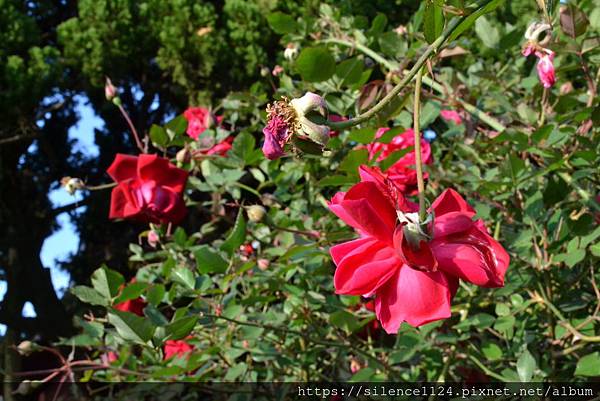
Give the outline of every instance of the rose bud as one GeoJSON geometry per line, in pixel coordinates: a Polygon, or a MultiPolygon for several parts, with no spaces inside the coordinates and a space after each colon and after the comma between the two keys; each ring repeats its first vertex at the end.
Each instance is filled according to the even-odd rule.
{"type": "Polygon", "coordinates": [[[152,230],[151,229],[148,233],[148,235],[147,239],[148,243],[151,247],[156,248],[157,244],[160,242],[160,238],[158,233],[156,231],[152,230]]]}
{"type": "Polygon", "coordinates": [[[284,58],[289,61],[293,60],[297,57],[298,53],[298,48],[295,44],[291,43],[289,43],[284,51],[284,58]]]}
{"type": "Polygon", "coordinates": [[[265,208],[259,205],[251,205],[253,206],[249,206],[246,210],[249,220],[253,222],[260,222],[263,218],[266,212],[265,208]]]}
{"type": "Polygon", "coordinates": [[[37,346],[36,344],[30,341],[26,340],[20,343],[17,347],[17,351],[20,355],[25,356],[29,355],[30,354],[36,350],[37,346]]]}
{"type": "Polygon", "coordinates": [[[191,154],[188,148],[186,147],[183,148],[177,152],[176,157],[177,162],[182,164],[189,163],[191,160],[191,154]]]}
{"type": "Polygon", "coordinates": [[[78,178],[68,177],[63,177],[61,180],[61,184],[70,195],[74,195],[77,190],[79,190],[84,189],[86,185],[85,184],[82,180],[78,178]]]}
{"type": "Polygon", "coordinates": [[[258,259],[257,263],[259,270],[263,271],[267,270],[270,264],[270,263],[267,259],[261,258],[262,259],[258,259]]]}
{"type": "Polygon", "coordinates": [[[105,96],[108,101],[113,101],[113,99],[117,97],[117,90],[115,86],[111,82],[110,78],[106,77],[105,86],[104,88],[105,92],[105,96]]]}

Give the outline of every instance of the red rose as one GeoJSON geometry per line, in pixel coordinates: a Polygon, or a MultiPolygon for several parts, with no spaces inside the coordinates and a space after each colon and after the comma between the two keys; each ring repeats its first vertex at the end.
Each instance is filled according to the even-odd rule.
{"type": "Polygon", "coordinates": [[[330,253],[337,267],[334,278],[336,294],[374,296],[376,315],[387,333],[396,333],[404,321],[416,327],[433,321],[450,317],[450,303],[457,289],[459,278],[482,287],[500,287],[504,285],[504,276],[509,263],[509,256],[500,244],[491,237],[481,220],[473,221],[475,212],[458,193],[450,189],[443,192],[433,203],[429,212],[436,216],[432,222],[419,223],[416,205],[408,202],[392,182],[376,170],[361,165],[361,182],[355,185],[347,193],[339,192],[331,201],[330,208],[336,215],[360,233],[361,238],[331,247],[330,253]]]}
{"type": "MultiPolygon", "coordinates": [[[[416,164],[414,149],[404,155],[386,170],[387,178],[393,181],[401,192],[408,195],[413,195],[417,193],[417,177],[416,172],[412,167],[416,164]]],[[[387,144],[375,142],[368,145],[369,157],[372,161],[376,157],[379,162],[384,160],[394,152],[402,150],[410,147],[414,147],[414,133],[413,129],[409,129],[393,138],[391,142],[387,144]]],[[[430,144],[421,138],[421,155],[423,164],[428,164],[433,161],[430,144]]],[[[380,138],[390,128],[380,128],[376,133],[376,138],[380,138]]],[[[424,178],[427,179],[428,174],[424,172],[424,178]]]]}
{"type": "Polygon", "coordinates": [[[219,123],[220,123],[221,117],[214,116],[207,108],[199,107],[189,107],[183,114],[188,122],[188,126],[186,132],[189,136],[195,140],[207,129],[219,123]]]}
{"type": "Polygon", "coordinates": [[[164,358],[165,360],[169,359],[174,356],[183,357],[194,349],[194,346],[188,343],[184,340],[166,340],[164,347],[164,358]]]}
{"type": "Polygon", "coordinates": [[[187,211],[182,195],[187,180],[188,172],[173,165],[167,159],[154,155],[143,154],[138,157],[121,154],[117,154],[107,173],[117,182],[117,186],[112,190],[109,218],[113,219],[122,218],[129,218],[152,223],[181,222],[187,211]]]}
{"type": "Polygon", "coordinates": [[[143,310],[148,304],[141,298],[135,298],[137,299],[128,300],[115,305],[114,308],[121,311],[130,312],[135,314],[139,316],[144,316],[143,310]]]}
{"type": "Polygon", "coordinates": [[[226,156],[226,155],[232,147],[233,140],[234,140],[233,136],[230,136],[225,139],[219,143],[215,145],[209,149],[203,152],[204,154],[209,155],[213,155],[226,156]]]}

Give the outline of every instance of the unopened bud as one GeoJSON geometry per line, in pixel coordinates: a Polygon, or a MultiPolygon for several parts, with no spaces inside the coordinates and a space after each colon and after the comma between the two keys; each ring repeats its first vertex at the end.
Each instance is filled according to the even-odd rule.
{"type": "Polygon", "coordinates": [[[257,263],[259,270],[263,271],[267,270],[270,264],[269,260],[262,258],[260,259],[258,259],[257,263]]]}
{"type": "Polygon", "coordinates": [[[63,177],[61,180],[61,184],[70,195],[74,195],[77,190],[80,190],[85,188],[86,186],[84,182],[80,179],[75,177],[70,177],[66,176],[68,177],[63,177]]]}
{"type": "Polygon", "coordinates": [[[156,247],[160,240],[159,234],[155,231],[154,230],[150,230],[147,237],[148,243],[151,247],[156,248],[156,247]]]}
{"type": "Polygon", "coordinates": [[[261,67],[260,71],[260,75],[263,77],[267,77],[270,73],[271,72],[268,67],[261,67]]]}
{"type": "Polygon", "coordinates": [[[108,101],[113,101],[114,98],[117,97],[117,90],[115,86],[111,82],[110,78],[106,77],[105,86],[104,91],[105,89],[105,96],[108,101]]]}
{"type": "Polygon", "coordinates": [[[298,53],[298,48],[295,44],[291,43],[289,43],[284,51],[284,58],[290,61],[294,60],[297,57],[298,53]]]}
{"type": "Polygon", "coordinates": [[[40,386],[43,382],[39,380],[23,380],[14,392],[15,394],[26,395],[30,394],[31,392],[40,386]]]}
{"type": "Polygon", "coordinates": [[[263,218],[266,212],[265,208],[259,205],[254,205],[250,206],[246,209],[249,220],[253,222],[260,222],[263,218]]]}
{"type": "Polygon", "coordinates": [[[30,354],[35,351],[36,346],[33,342],[26,340],[22,342],[17,346],[17,352],[21,355],[26,356],[30,354]]]}
{"type": "Polygon", "coordinates": [[[278,65],[277,65],[273,68],[272,73],[273,76],[278,76],[284,72],[284,68],[282,66],[278,65]]]}
{"type": "Polygon", "coordinates": [[[186,147],[183,148],[177,152],[176,157],[177,162],[184,164],[189,163],[191,160],[191,154],[188,148],[186,147]]]}

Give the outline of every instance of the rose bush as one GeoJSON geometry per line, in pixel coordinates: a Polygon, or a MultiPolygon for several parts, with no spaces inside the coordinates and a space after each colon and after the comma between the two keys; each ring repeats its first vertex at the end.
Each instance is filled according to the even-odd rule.
{"type": "Polygon", "coordinates": [[[60,343],[77,347],[97,380],[284,381],[332,380],[465,381],[474,376],[483,380],[517,381],[568,380],[598,376],[598,295],[594,265],[600,255],[597,215],[599,132],[595,81],[586,72],[598,53],[587,49],[593,34],[566,24],[583,13],[576,6],[545,7],[546,2],[516,2],[505,11],[497,1],[482,2],[420,2],[411,21],[388,21],[386,15],[358,16],[324,2],[314,15],[289,14],[284,8],[268,14],[268,25],[281,36],[281,49],[270,65],[283,67],[246,91],[230,93],[214,107],[191,108],[163,124],[148,127],[149,152],[134,156],[118,155],[107,171],[115,182],[109,218],[125,219],[117,224],[149,223],[140,227],[142,241],[130,244],[130,265],[119,273],[118,266],[101,266],[86,285],[70,289],[88,307],[77,321],[81,333],[60,343]],[[547,41],[529,23],[540,18],[555,20],[547,41]],[[102,365],[102,357],[109,348],[120,356],[111,366],[102,365]],[[522,45],[540,61],[521,56],[522,45]],[[135,275],[136,281],[125,284],[125,275],[135,275]],[[218,109],[222,120],[207,112],[218,109]],[[561,51],[563,41],[573,49],[561,51]],[[569,81],[572,89],[559,89],[569,81]]]}

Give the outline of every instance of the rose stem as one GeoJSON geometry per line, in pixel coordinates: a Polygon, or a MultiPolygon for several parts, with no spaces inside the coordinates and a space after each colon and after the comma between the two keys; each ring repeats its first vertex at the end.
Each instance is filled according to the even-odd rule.
{"type": "Polygon", "coordinates": [[[423,68],[421,68],[417,73],[415,83],[414,104],[413,108],[414,140],[414,147],[416,167],[419,204],[419,221],[422,222],[426,219],[425,197],[424,190],[425,192],[422,167],[421,152],[420,129],[420,99],[423,68]]]}

